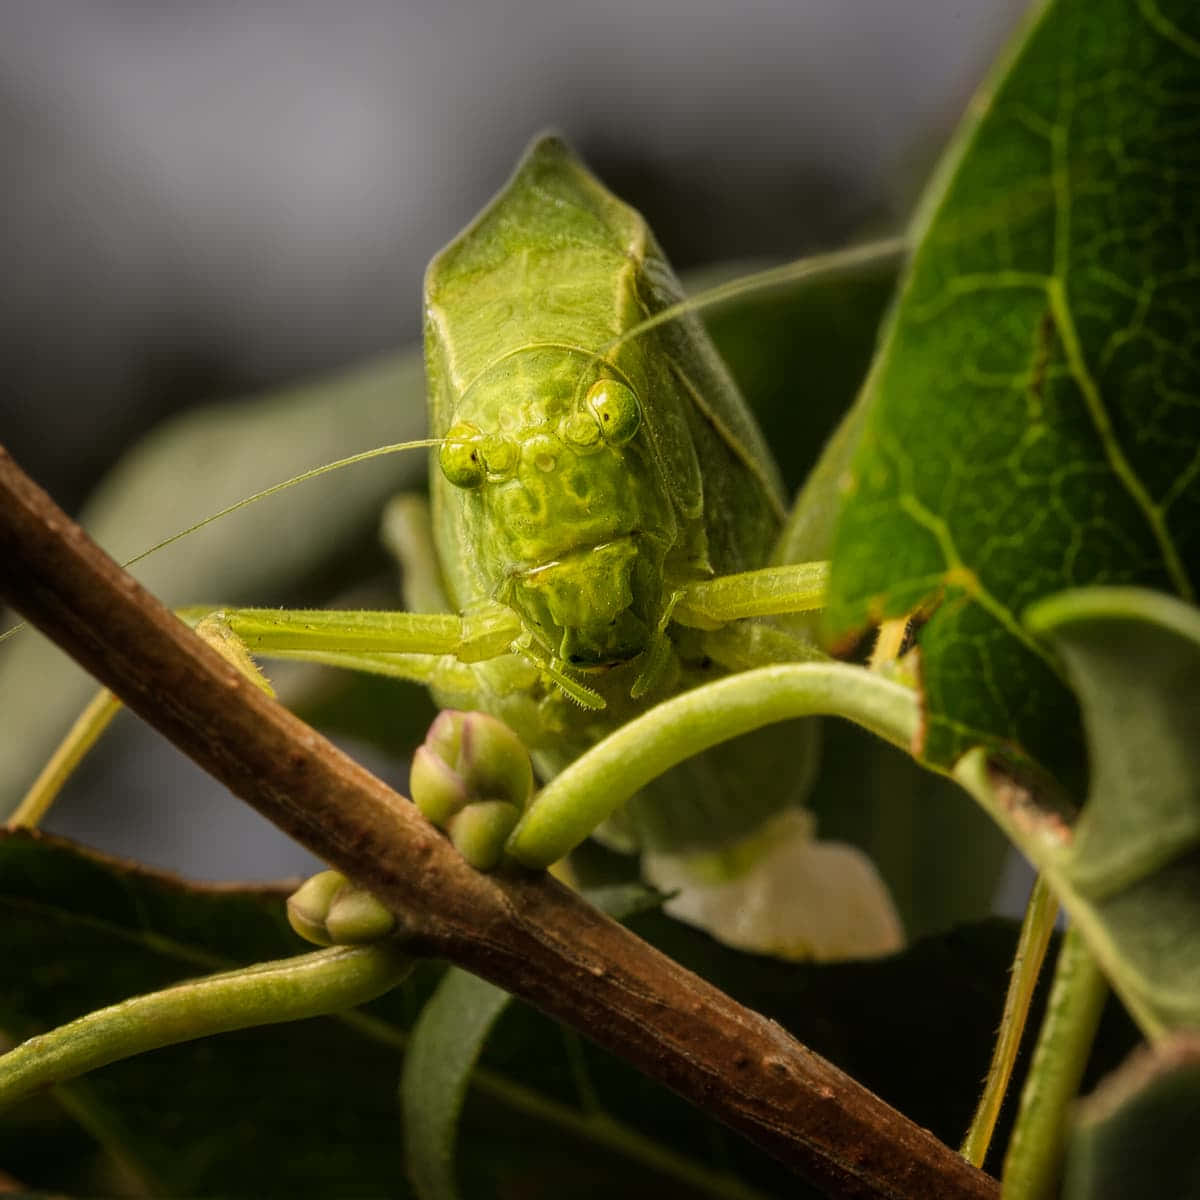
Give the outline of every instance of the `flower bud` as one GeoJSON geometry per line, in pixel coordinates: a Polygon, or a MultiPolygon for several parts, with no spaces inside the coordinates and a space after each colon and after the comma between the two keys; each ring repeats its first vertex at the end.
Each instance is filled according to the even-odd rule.
{"type": "Polygon", "coordinates": [[[394,915],[368,892],[350,881],[338,871],[328,870],[309,878],[287,901],[288,919],[294,930],[303,938],[320,946],[366,943],[379,940],[392,932],[396,923],[394,915]]]}
{"type": "Polygon", "coordinates": [[[468,863],[478,870],[489,871],[498,866],[502,857],[505,843],[520,818],[521,812],[515,805],[502,801],[480,801],[467,806],[449,820],[448,831],[452,842],[468,863]]]}
{"type": "Polygon", "coordinates": [[[473,866],[485,871],[494,868],[500,862],[504,843],[532,797],[534,782],[529,756],[518,736],[500,720],[482,713],[445,710],[435,719],[424,743],[414,755],[409,784],[414,802],[431,822],[448,831],[455,845],[473,866]]]}

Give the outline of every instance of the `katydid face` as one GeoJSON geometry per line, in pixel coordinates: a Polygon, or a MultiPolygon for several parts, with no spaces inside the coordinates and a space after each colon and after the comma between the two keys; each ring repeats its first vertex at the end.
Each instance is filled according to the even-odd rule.
{"type": "Polygon", "coordinates": [[[513,609],[545,649],[569,667],[598,670],[630,660],[648,648],[663,613],[663,561],[675,538],[676,522],[670,499],[642,432],[641,404],[630,386],[599,369],[593,356],[566,346],[540,346],[506,357],[483,373],[463,397],[439,457],[443,477],[458,490],[465,523],[480,550],[475,564],[491,596],[513,609]]]}

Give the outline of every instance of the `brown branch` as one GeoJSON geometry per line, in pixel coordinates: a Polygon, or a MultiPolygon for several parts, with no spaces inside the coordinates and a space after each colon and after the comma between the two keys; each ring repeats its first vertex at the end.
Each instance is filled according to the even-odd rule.
{"type": "Polygon", "coordinates": [[[576,1029],[734,1128],[834,1197],[996,1198],[994,1181],[761,1015],[748,1010],[610,920],[546,875],[484,876],[471,869],[414,807],[243,678],[96,547],[0,449],[0,593],[167,738],[297,841],[368,888],[398,914],[413,952],[439,956],[479,974],[576,1029]]]}

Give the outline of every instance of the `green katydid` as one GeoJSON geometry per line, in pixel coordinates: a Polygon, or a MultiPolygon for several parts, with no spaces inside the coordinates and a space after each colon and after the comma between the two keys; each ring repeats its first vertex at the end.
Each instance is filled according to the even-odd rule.
{"type": "MultiPolygon", "coordinates": [[[[433,504],[407,500],[391,507],[387,536],[404,561],[409,613],[347,613],[233,609],[190,615],[208,639],[249,673],[256,655],[307,660],[419,680],[445,705],[492,712],[520,735],[474,720],[483,753],[462,755],[464,724],[443,714],[414,765],[413,795],[475,863],[493,863],[504,854],[528,866],[546,866],[593,829],[624,848],[642,850],[646,878],[676,895],[670,910],[745,948],[823,957],[888,951],[900,942],[899,923],[885,887],[867,858],[852,847],[818,841],[800,802],[814,766],[812,723],[774,732],[764,724],[807,713],[838,711],[903,746],[911,742],[920,719],[915,691],[882,673],[831,662],[813,645],[800,615],[821,605],[826,566],[774,561],[784,509],[779,481],[764,441],[640,216],[609,194],[556,139],[536,142],[507,187],[472,226],[432,262],[426,287],[433,504]],[[529,785],[524,747],[549,783],[518,822],[516,812],[529,785]],[[448,765],[460,768],[445,794],[429,794],[430,763],[440,787],[448,765]],[[746,730],[756,743],[721,743],[746,730]]],[[[361,891],[329,871],[311,880],[288,905],[295,928],[326,951],[184,985],[93,1013],[0,1059],[0,1101],[141,1050],[220,1030],[314,1014],[365,1001],[403,978],[409,962],[386,935],[394,919],[361,891]]],[[[101,693],[16,817],[33,824],[70,765],[110,720],[117,703],[101,693]]]]}
{"type": "MultiPolygon", "coordinates": [[[[426,350],[434,456],[431,509],[412,503],[392,508],[391,542],[403,549],[409,613],[353,613],[228,609],[207,617],[203,629],[257,655],[304,659],[420,680],[444,706],[491,711],[517,730],[543,777],[552,777],[584,751],[663,699],[747,666],[820,659],[803,626],[785,618],[821,606],[824,564],[770,565],[785,510],[779,478],[764,441],[641,217],[605,190],[556,138],[544,138],[533,146],[508,185],[470,228],[433,260],[426,278],[426,350]]],[[[801,800],[814,763],[814,729],[800,726],[783,735],[763,730],[754,746],[715,747],[699,762],[649,783],[601,832],[623,848],[655,851],[659,877],[678,885],[678,865],[663,854],[715,850],[740,837],[739,865],[767,819],[801,800]]],[[[773,827],[802,848],[781,870],[812,872],[865,910],[861,929],[825,937],[809,905],[797,930],[766,935],[763,945],[827,954],[890,949],[899,933],[885,890],[865,858],[814,842],[804,818],[773,827]]],[[[113,708],[101,705],[87,737],[113,708]]]]}

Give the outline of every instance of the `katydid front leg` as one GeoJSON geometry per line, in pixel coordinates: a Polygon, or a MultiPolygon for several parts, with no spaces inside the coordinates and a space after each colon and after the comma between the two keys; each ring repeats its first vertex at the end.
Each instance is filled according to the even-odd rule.
{"type": "MultiPolygon", "coordinates": [[[[466,615],[424,613],[254,609],[186,609],[178,612],[209,645],[270,694],[271,689],[251,655],[309,661],[428,684],[452,681],[457,668],[506,653],[522,629],[511,611],[497,604],[478,607],[466,615]]],[[[120,709],[120,701],[102,688],[77,720],[12,815],[11,827],[36,827],[66,781],[120,709]]]]}

